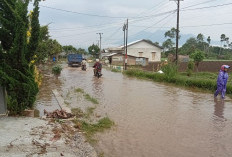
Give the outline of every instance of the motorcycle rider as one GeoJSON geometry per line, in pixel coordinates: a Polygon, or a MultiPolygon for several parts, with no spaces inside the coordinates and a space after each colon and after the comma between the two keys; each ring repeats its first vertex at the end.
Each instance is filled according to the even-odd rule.
{"type": "Polygon", "coordinates": [[[94,76],[96,76],[97,69],[99,71],[101,71],[102,67],[102,65],[99,60],[100,59],[96,59],[96,62],[93,67],[94,69],[94,76]]]}
{"type": "Polygon", "coordinates": [[[85,58],[84,57],[81,63],[82,69],[82,70],[86,70],[86,63],[87,63],[85,58]]]}

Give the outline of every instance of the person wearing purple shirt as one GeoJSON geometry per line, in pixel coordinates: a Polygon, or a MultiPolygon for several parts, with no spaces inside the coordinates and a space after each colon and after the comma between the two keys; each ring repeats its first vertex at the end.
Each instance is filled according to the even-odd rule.
{"type": "Polygon", "coordinates": [[[217,89],[214,94],[214,98],[215,96],[216,98],[219,93],[221,94],[221,98],[223,99],[225,98],[226,88],[228,77],[228,72],[227,72],[230,67],[231,66],[226,65],[222,65],[221,67],[221,71],[220,69],[219,74],[217,80],[217,89]]]}

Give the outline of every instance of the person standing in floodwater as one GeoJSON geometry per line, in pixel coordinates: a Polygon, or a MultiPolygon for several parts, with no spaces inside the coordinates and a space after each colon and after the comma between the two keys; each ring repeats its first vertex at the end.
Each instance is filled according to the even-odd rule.
{"type": "Polygon", "coordinates": [[[216,98],[219,93],[221,94],[221,98],[223,99],[225,98],[226,88],[228,77],[228,72],[227,72],[230,67],[231,66],[226,65],[222,65],[220,70],[219,73],[217,81],[217,89],[214,94],[214,98],[215,96],[216,98]]]}

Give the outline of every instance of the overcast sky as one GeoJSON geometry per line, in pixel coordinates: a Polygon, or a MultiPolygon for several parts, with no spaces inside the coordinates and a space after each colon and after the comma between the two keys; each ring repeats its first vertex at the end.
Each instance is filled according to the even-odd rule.
{"type": "MultiPolygon", "coordinates": [[[[105,48],[113,46],[117,46],[119,45],[114,43],[120,41],[123,45],[123,35],[122,26],[128,16],[129,22],[129,38],[134,36],[142,31],[151,32],[155,32],[159,30],[167,30],[173,27],[176,27],[176,11],[177,5],[175,1],[163,0],[83,0],[47,0],[40,3],[40,21],[41,25],[49,24],[50,34],[52,38],[58,40],[63,45],[72,45],[78,48],[80,47],[85,48],[94,43],[96,44],[99,39],[99,35],[95,33],[103,33],[102,38],[102,48],[105,48]]],[[[192,34],[196,36],[198,33],[202,33],[206,37],[211,36],[211,40],[220,40],[220,35],[223,33],[232,40],[232,0],[183,0],[180,5],[180,32],[183,34],[192,34]]]]}

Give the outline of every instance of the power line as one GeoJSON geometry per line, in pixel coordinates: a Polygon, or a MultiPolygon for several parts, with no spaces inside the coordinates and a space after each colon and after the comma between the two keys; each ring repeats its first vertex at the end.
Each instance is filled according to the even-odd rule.
{"type": "Polygon", "coordinates": [[[212,24],[202,25],[188,26],[182,26],[183,28],[190,27],[206,27],[217,26],[224,25],[228,25],[232,24],[232,23],[219,23],[221,24],[217,23],[219,24],[212,24]]]}
{"type": "Polygon", "coordinates": [[[134,19],[139,18],[146,18],[156,16],[158,16],[172,12],[170,11],[158,14],[151,15],[147,16],[135,17],[127,17],[117,16],[119,17],[113,16],[108,16],[93,14],[84,13],[73,11],[61,9],[47,6],[41,5],[38,6],[42,7],[55,10],[65,12],[76,14],[88,16],[98,17],[105,18],[117,18],[121,19],[124,18],[122,19],[129,18],[133,18],[131,19],[136,18],[134,19]]]}
{"type": "MultiPolygon", "coordinates": [[[[165,28],[163,26],[170,22],[171,21],[167,21],[167,22],[163,24],[160,28],[165,28]]],[[[148,39],[152,36],[154,35],[152,34],[146,38],[148,38],[148,39]]],[[[166,27],[169,28],[171,27],[166,27]]],[[[171,17],[173,17],[172,15],[171,17]]],[[[173,15],[174,15],[174,14],[173,13],[173,15]]]]}
{"type": "Polygon", "coordinates": [[[200,3],[199,3],[185,7],[181,8],[184,9],[196,6],[203,4],[209,3],[214,1],[218,1],[216,0],[211,0],[207,1],[204,2],[200,3]]]}
{"type": "MultiPolygon", "coordinates": [[[[223,25],[228,25],[232,24],[232,23],[218,23],[216,24],[199,25],[194,25],[180,26],[180,28],[193,27],[209,27],[223,25]]],[[[164,26],[161,26],[157,27],[150,27],[153,28],[169,28],[173,26],[162,27],[164,26]]],[[[146,26],[132,25],[130,26],[139,27],[148,27],[146,26]]]]}
{"type": "Polygon", "coordinates": [[[81,15],[90,16],[96,17],[111,18],[126,18],[124,17],[118,17],[108,16],[93,14],[83,13],[74,11],[66,10],[52,7],[41,5],[38,6],[42,7],[55,10],[65,12],[77,14],[81,15]]]}
{"type": "Polygon", "coordinates": [[[86,27],[90,28],[100,26],[104,26],[113,24],[114,25],[120,25],[124,23],[122,22],[114,22],[112,23],[99,24],[95,25],[84,26],[74,27],[68,27],[64,28],[66,27],[62,28],[53,28],[55,29],[50,28],[49,30],[69,30],[70,29],[71,30],[79,28],[86,28],[86,27]]]}
{"type": "Polygon", "coordinates": [[[212,8],[225,6],[232,5],[232,3],[226,3],[228,4],[224,4],[211,6],[198,8],[188,9],[184,10],[186,9],[181,9],[181,11],[185,11],[198,10],[212,8]]]}
{"type": "Polygon", "coordinates": [[[142,30],[137,33],[136,33],[132,35],[130,35],[130,37],[135,35],[141,32],[153,27],[155,25],[159,23],[167,18],[171,15],[172,15],[177,11],[173,12],[167,16],[166,16],[154,24],[153,24],[150,26],[149,26],[142,30]]]}
{"type": "MultiPolygon", "coordinates": [[[[152,13],[154,8],[158,8],[162,6],[163,4],[162,5],[163,1],[165,4],[166,2],[162,0],[161,2],[147,10],[148,11],[144,11],[138,14],[138,15],[142,14],[146,12],[150,12],[151,11],[152,13]]],[[[140,16],[139,15],[139,17],[140,17],[140,16]]]]}
{"type": "Polygon", "coordinates": [[[82,35],[90,33],[92,33],[105,30],[112,29],[110,28],[106,28],[104,29],[100,29],[92,31],[82,33],[69,35],[62,36],[58,36],[55,38],[59,38],[68,37],[72,36],[72,37],[76,35],[82,35]]]}
{"type": "Polygon", "coordinates": [[[121,31],[121,25],[118,29],[105,39],[106,40],[110,40],[113,36],[119,32],[120,29],[121,31]]]}

